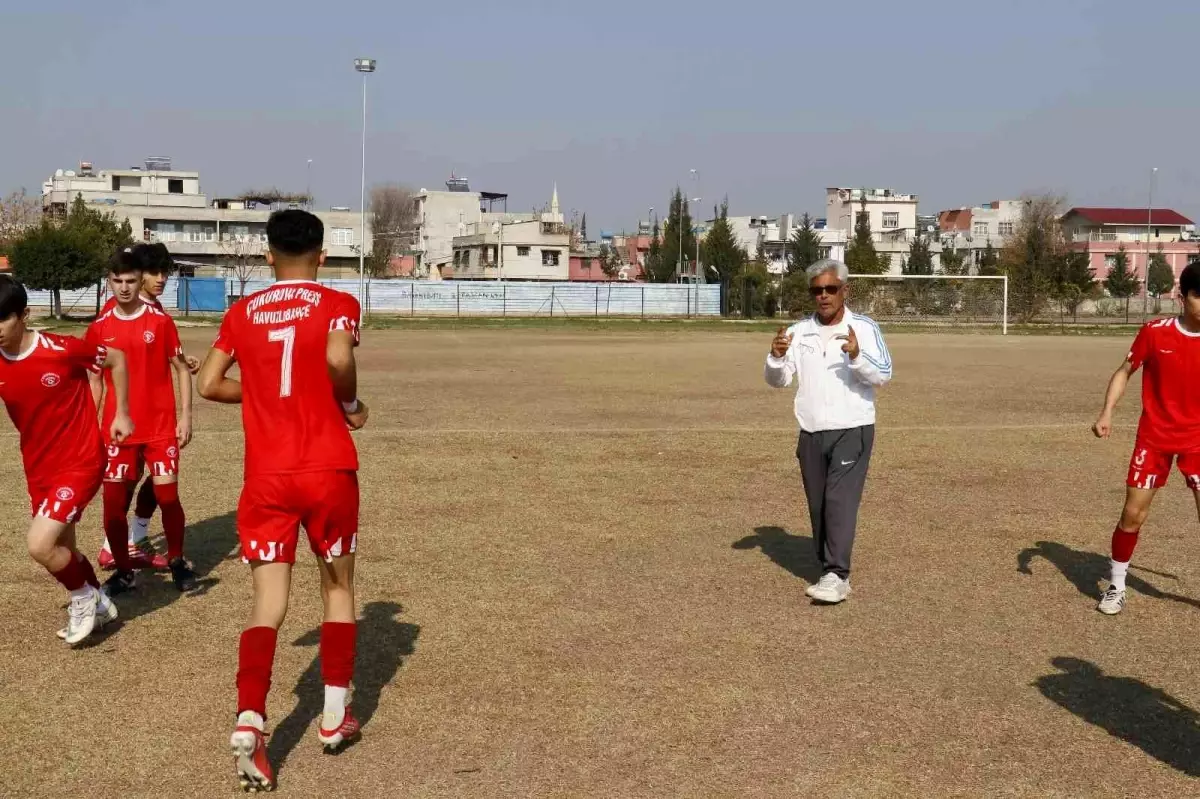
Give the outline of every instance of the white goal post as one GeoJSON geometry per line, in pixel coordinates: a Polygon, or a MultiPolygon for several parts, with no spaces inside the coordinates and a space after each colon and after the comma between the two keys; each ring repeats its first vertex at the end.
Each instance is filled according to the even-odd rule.
{"type": "MultiPolygon", "coordinates": [[[[905,275],[885,274],[881,275],[849,274],[850,282],[873,281],[883,288],[895,287],[889,293],[912,305],[936,306],[942,318],[959,319],[970,316],[973,322],[982,317],[985,321],[998,316],[1003,336],[1008,332],[1008,277],[1004,275],[905,275]],[[966,287],[982,287],[995,285],[1000,294],[998,298],[972,290],[966,287]],[[994,309],[996,298],[1000,307],[994,309]],[[928,296],[928,302],[921,301],[928,296]]],[[[916,316],[932,319],[938,314],[924,312],[924,308],[917,307],[916,316]]],[[[873,302],[897,302],[893,297],[868,297],[873,302]]],[[[881,314],[877,311],[874,315],[895,318],[895,314],[881,314]]]]}

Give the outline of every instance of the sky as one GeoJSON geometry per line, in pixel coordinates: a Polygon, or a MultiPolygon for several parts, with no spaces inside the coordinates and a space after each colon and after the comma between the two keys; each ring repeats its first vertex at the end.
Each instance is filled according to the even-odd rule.
{"type": "Polygon", "coordinates": [[[883,187],[919,194],[922,214],[1044,191],[1065,195],[1069,204],[1145,207],[1155,166],[1154,204],[1200,217],[1200,162],[1195,158],[1200,111],[1195,84],[1200,5],[1193,0],[1003,0],[991,3],[933,0],[760,0],[754,3],[654,0],[398,3],[381,0],[210,2],[45,0],[0,8],[0,51],[11,77],[0,84],[0,194],[23,186],[35,193],[52,172],[90,159],[98,169],[132,167],[152,155],[170,155],[176,168],[197,170],[210,198],[268,186],[303,192],[310,177],[317,206],[359,206],[362,84],[352,59],[375,57],[379,70],[368,78],[367,181],[439,190],[451,173],[469,178],[472,189],[509,193],[509,211],[542,207],[557,183],[564,214],[588,214],[589,232],[632,230],[680,184],[706,208],[727,196],[731,215],[823,212],[825,186],[883,187]]]}

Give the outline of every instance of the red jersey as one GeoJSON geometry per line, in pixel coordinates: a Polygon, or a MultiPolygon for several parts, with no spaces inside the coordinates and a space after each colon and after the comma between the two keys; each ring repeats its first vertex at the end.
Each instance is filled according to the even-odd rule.
{"type": "Polygon", "coordinates": [[[245,476],[358,469],[357,453],[327,370],[327,341],[329,333],[338,329],[352,332],[356,346],[359,339],[359,304],[354,297],[311,281],[281,281],[236,302],[225,315],[214,347],[233,357],[240,366],[242,389],[242,413],[245,436],[245,476]]]}
{"type": "Polygon", "coordinates": [[[1178,454],[1200,451],[1200,334],[1185,331],[1174,317],[1148,323],[1139,332],[1127,358],[1134,372],[1144,365],[1142,411],[1138,432],[1139,444],[1166,453],[1178,454]]]}
{"type": "MultiPolygon", "coordinates": [[[[163,312],[150,305],[143,305],[130,316],[123,316],[118,308],[103,314],[92,323],[87,332],[87,341],[112,347],[124,353],[128,369],[130,414],[134,424],[134,433],[124,444],[140,444],[175,437],[177,424],[175,387],[172,376],[171,361],[183,353],[174,321],[163,312]]],[[[106,435],[116,411],[116,402],[111,373],[105,373],[106,387],[102,427],[106,435]]]]}
{"type": "Polygon", "coordinates": [[[107,349],[76,338],[34,331],[32,346],[16,357],[0,351],[0,395],[20,437],[20,444],[27,480],[31,484],[48,484],[65,474],[103,470],[104,451],[87,372],[98,372],[107,358],[107,349]]]}
{"type": "MultiPolygon", "coordinates": [[[[140,297],[144,303],[153,307],[160,311],[165,311],[159,299],[141,292],[140,297]]],[[[115,295],[109,297],[102,308],[100,315],[97,318],[117,308],[118,304],[115,295]]]]}

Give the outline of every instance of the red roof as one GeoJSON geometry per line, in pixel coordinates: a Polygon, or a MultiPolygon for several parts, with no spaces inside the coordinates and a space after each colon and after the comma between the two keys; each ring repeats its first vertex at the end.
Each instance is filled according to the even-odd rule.
{"type": "Polygon", "coordinates": [[[1143,208],[1109,208],[1077,207],[1071,209],[1064,215],[1064,219],[1073,215],[1077,215],[1097,225],[1146,225],[1177,226],[1192,225],[1193,221],[1173,210],[1157,208],[1150,210],[1143,208]]]}

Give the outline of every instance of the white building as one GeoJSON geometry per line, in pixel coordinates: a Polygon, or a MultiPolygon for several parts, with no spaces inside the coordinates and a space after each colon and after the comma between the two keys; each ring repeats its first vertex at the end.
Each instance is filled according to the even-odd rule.
{"type": "Polygon", "coordinates": [[[415,216],[418,228],[414,246],[418,272],[433,277],[446,273],[446,268],[453,266],[454,238],[474,233],[494,222],[535,221],[538,215],[529,213],[511,214],[507,212],[507,193],[471,191],[467,179],[452,176],[446,183],[447,190],[432,191],[422,188],[415,198],[415,216]],[[502,210],[495,210],[498,204],[502,210]]]}
{"type": "Polygon", "coordinates": [[[534,280],[565,281],[569,279],[571,237],[563,216],[555,187],[548,210],[531,219],[518,214],[506,219],[504,214],[480,214],[483,218],[469,225],[465,234],[452,237],[450,263],[440,266],[443,278],[477,280],[534,280]]]}
{"type": "MultiPolygon", "coordinates": [[[[728,217],[729,222],[738,245],[746,250],[749,257],[754,258],[761,249],[767,262],[768,270],[773,274],[783,274],[786,270],[786,260],[787,244],[800,224],[799,217],[793,214],[785,214],[777,218],[758,216],[728,217]]],[[[847,236],[844,231],[823,227],[817,229],[821,242],[820,257],[844,260],[847,236]]]]}
{"type": "Polygon", "coordinates": [[[984,205],[941,211],[938,215],[939,238],[944,246],[966,251],[970,254],[969,263],[977,265],[989,244],[996,249],[1004,248],[1007,237],[1011,236],[1020,220],[1024,205],[1020,200],[992,201],[984,205]]]}
{"type": "MultiPolygon", "coordinates": [[[[164,243],[175,258],[201,265],[220,265],[232,258],[261,257],[266,246],[266,223],[272,211],[282,207],[303,207],[303,197],[291,204],[274,198],[209,199],[201,191],[199,172],[172,170],[168,159],[148,159],[145,168],[96,171],[89,162],[82,163],[79,170],[59,170],[43,184],[43,211],[51,215],[63,215],[78,196],[87,204],[129,222],[136,240],[164,243]]],[[[360,214],[347,210],[313,211],[325,226],[326,273],[356,272],[361,241],[360,214]]],[[[370,221],[368,217],[366,235],[366,254],[371,250],[370,221]]]]}
{"type": "Polygon", "coordinates": [[[828,227],[844,231],[848,235],[852,234],[858,214],[862,212],[864,198],[871,229],[879,241],[902,234],[907,239],[917,228],[917,217],[918,195],[895,192],[889,189],[826,188],[826,218],[828,227]]]}

